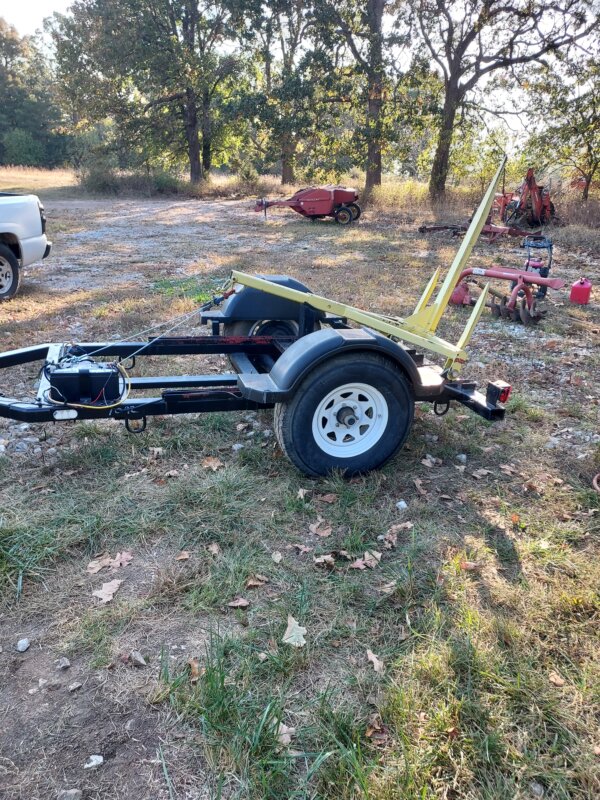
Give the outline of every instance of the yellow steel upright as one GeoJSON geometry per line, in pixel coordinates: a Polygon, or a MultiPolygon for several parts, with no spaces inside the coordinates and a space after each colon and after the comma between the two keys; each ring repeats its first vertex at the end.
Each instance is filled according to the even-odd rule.
{"type": "Polygon", "coordinates": [[[431,305],[425,306],[434,289],[429,283],[413,314],[404,319],[404,324],[408,329],[418,330],[422,333],[435,333],[441,318],[449,302],[452,293],[490,213],[495,194],[496,188],[507,160],[505,155],[479,207],[473,217],[459,249],[434,301],[431,305]]]}

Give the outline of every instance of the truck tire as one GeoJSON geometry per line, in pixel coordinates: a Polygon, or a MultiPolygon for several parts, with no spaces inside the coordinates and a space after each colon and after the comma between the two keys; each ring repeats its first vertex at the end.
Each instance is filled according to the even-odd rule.
{"type": "Polygon", "coordinates": [[[0,244],[0,301],[8,300],[15,296],[19,289],[21,281],[21,269],[18,260],[10,248],[4,244],[0,244]]]}
{"type": "Polygon", "coordinates": [[[321,364],[309,373],[296,389],[291,399],[275,406],[274,426],[278,443],[293,464],[310,477],[326,475],[333,470],[340,470],[348,477],[379,468],[395,454],[407,438],[414,418],[414,398],[410,382],[404,372],[391,361],[377,354],[360,352],[337,355],[321,364]]]}

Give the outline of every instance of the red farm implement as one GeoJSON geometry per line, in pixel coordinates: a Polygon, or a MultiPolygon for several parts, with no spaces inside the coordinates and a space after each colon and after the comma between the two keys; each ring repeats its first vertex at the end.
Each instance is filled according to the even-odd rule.
{"type": "Polygon", "coordinates": [[[284,200],[268,200],[264,198],[257,200],[255,207],[256,212],[264,211],[265,215],[268,208],[275,207],[288,207],[300,214],[313,220],[329,217],[333,217],[338,224],[347,225],[358,219],[361,214],[361,209],[357,202],[358,194],[355,189],[337,186],[328,186],[324,187],[310,187],[298,190],[291,198],[284,200]]]}
{"type": "Polygon", "coordinates": [[[528,168],[525,179],[516,193],[503,191],[496,195],[493,208],[497,211],[502,221],[508,225],[528,225],[532,228],[547,224],[553,221],[555,217],[555,209],[550,197],[549,189],[536,183],[533,168],[528,168]]]}

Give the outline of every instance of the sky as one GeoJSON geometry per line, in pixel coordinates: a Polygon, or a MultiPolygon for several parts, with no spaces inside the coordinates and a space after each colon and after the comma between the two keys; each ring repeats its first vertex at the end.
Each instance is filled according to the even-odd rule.
{"type": "Polygon", "coordinates": [[[63,13],[72,4],[73,0],[0,0],[0,16],[16,28],[21,35],[34,34],[36,30],[41,29],[44,18],[49,16],[56,11],[63,13]]]}

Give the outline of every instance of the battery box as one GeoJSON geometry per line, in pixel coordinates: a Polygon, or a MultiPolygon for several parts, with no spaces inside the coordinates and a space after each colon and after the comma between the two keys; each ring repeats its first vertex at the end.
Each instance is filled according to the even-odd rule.
{"type": "Polygon", "coordinates": [[[52,364],[47,366],[46,375],[50,384],[50,396],[53,401],[78,404],[110,405],[118,401],[122,394],[122,381],[120,373],[114,364],[95,362],[89,358],[77,362],[69,361],[64,364],[52,364]]]}

